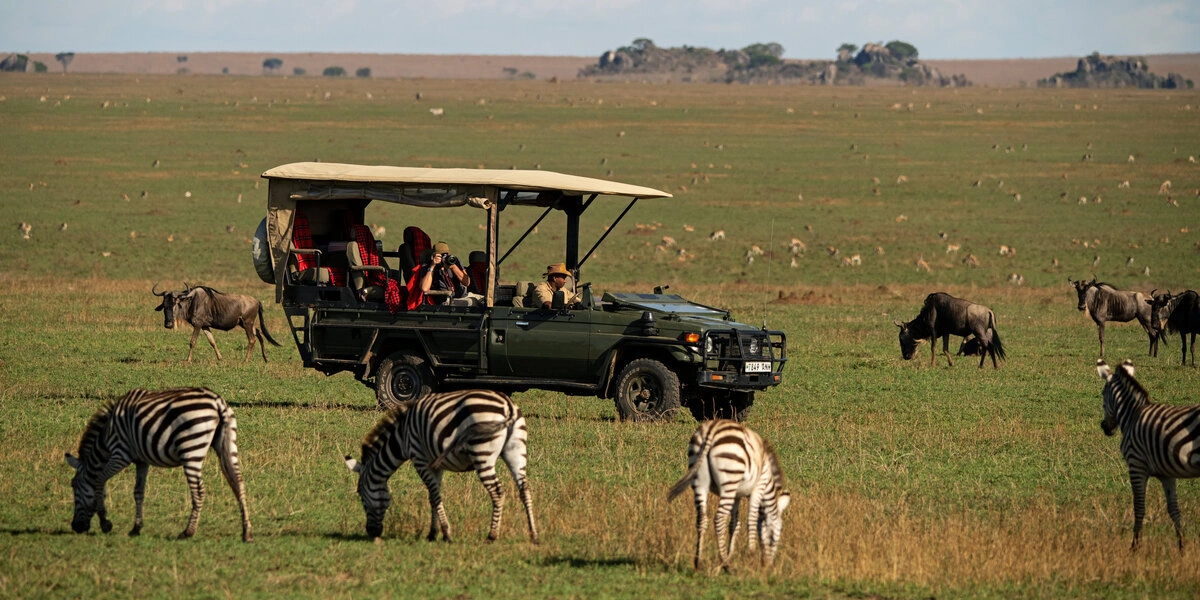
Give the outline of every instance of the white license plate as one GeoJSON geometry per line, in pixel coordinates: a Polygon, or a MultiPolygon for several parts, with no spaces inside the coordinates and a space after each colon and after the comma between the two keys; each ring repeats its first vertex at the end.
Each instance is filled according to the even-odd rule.
{"type": "Polygon", "coordinates": [[[771,372],[772,363],[768,361],[758,362],[745,362],[745,373],[762,373],[771,372]]]}

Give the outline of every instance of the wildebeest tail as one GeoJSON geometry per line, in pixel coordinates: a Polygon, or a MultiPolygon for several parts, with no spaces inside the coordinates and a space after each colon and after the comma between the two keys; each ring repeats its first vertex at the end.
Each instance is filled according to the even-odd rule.
{"type": "Polygon", "coordinates": [[[258,309],[258,320],[260,329],[267,341],[278,347],[282,345],[272,338],[268,331],[263,314],[263,308],[260,301],[258,309]]]}
{"type": "Polygon", "coordinates": [[[698,474],[703,464],[707,464],[707,455],[712,445],[712,436],[706,436],[704,442],[697,455],[697,459],[692,464],[686,474],[672,486],[668,494],[668,501],[672,500],[690,486],[698,474]]]}
{"type": "Polygon", "coordinates": [[[1004,348],[998,331],[993,329],[992,341],[995,352],[998,357],[1003,360],[1006,360],[1006,353],[1004,348]]]}
{"type": "Polygon", "coordinates": [[[990,324],[992,335],[991,346],[996,356],[1003,360],[1006,360],[1006,355],[1000,335],[995,325],[995,318],[994,313],[990,315],[990,324]]]}

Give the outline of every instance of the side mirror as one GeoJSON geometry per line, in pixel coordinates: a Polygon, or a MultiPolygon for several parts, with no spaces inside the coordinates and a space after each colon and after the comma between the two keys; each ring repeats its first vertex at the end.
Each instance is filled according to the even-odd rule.
{"type": "Polygon", "coordinates": [[[582,308],[590,310],[594,308],[595,302],[591,284],[590,282],[582,284],[581,302],[582,308]]]}

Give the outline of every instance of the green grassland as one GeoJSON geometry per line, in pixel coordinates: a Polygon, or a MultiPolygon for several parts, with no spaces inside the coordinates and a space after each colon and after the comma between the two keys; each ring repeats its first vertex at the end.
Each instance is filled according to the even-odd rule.
{"type": "MultiPolygon", "coordinates": [[[[9,221],[0,241],[0,591],[6,597],[131,596],[628,597],[1193,597],[1200,584],[1200,483],[1185,480],[1178,486],[1189,550],[1180,555],[1158,485],[1151,483],[1143,548],[1130,554],[1132,502],[1117,439],[1102,436],[1096,329],[1076,304],[1066,278],[1097,277],[1124,288],[1180,290],[1200,286],[1200,164],[1200,92],[1108,90],[846,88],[174,76],[5,75],[0,81],[0,202],[9,221]],[[473,474],[448,474],[445,498],[456,541],[426,543],[426,491],[409,467],[392,478],[393,502],[381,541],[367,540],[353,478],[342,463],[378,417],[372,392],[344,374],[328,378],[302,369],[270,287],[256,279],[249,242],[265,207],[264,169],[304,160],[421,166],[550,169],[665,189],[675,198],[639,202],[583,268],[598,290],[637,291],[663,284],[699,302],[729,307],[740,320],[787,331],[790,359],[782,386],[759,395],[748,422],[779,451],[792,497],[777,565],[766,570],[740,546],[729,573],[718,573],[710,529],[705,569],[693,571],[694,510],[689,500],[666,501],[666,490],[684,470],[690,418],[657,424],[619,424],[610,402],[543,392],[516,394],[530,427],[530,475],[543,543],[531,546],[511,482],[500,541],[485,545],[489,500],[473,474]],[[63,461],[98,403],[133,388],[208,384],[234,406],[255,542],[241,544],[236,504],[211,457],[204,469],[209,494],[195,539],[175,541],[190,508],[181,470],[154,470],[148,484],[143,535],[131,539],[133,474],[121,473],[110,485],[111,534],[72,534],[70,470],[63,461]],[[201,341],[193,364],[184,364],[188,334],[163,329],[149,288],[185,281],[265,299],[268,328],[286,347],[268,349],[272,362],[239,363],[245,344],[239,333],[218,334],[222,364],[201,341]],[[993,307],[1010,358],[999,370],[977,369],[972,358],[930,368],[926,346],[911,363],[900,359],[893,320],[915,317],[926,294],[941,289],[993,307]],[[793,237],[807,246],[791,267],[793,237]],[[840,266],[857,253],[862,266],[840,266]],[[33,226],[24,240],[16,223],[33,226]]],[[[1142,382],[1160,402],[1193,403],[1200,374],[1179,364],[1178,336],[1152,358],[1136,323],[1108,327],[1108,360],[1135,359],[1142,382]]],[[[462,254],[483,244],[481,212],[371,206],[367,221],[386,227],[385,246],[398,244],[403,226],[417,224],[462,254]]],[[[550,217],[500,269],[503,280],[535,279],[561,250],[561,224],[550,217]]],[[[606,200],[585,214],[584,243],[599,237],[626,202],[606,200]]],[[[539,215],[514,209],[501,214],[503,249],[539,215]]]]}

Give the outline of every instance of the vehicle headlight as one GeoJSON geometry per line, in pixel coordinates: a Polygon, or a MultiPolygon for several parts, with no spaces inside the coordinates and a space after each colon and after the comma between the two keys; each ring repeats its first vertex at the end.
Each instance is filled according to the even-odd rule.
{"type": "Polygon", "coordinates": [[[753,355],[758,355],[761,349],[759,340],[756,338],[752,338],[749,340],[748,349],[749,353],[753,355]]]}
{"type": "Polygon", "coordinates": [[[711,337],[705,336],[705,352],[708,354],[712,354],[714,349],[714,345],[713,341],[711,337]]]}

